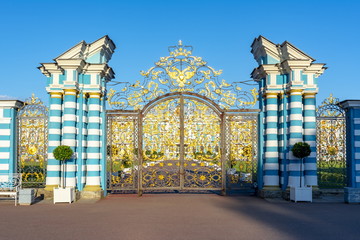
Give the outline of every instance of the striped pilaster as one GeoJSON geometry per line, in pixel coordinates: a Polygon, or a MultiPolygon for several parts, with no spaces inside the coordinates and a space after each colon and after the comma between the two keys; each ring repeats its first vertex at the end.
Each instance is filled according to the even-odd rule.
{"type": "Polygon", "coordinates": [[[58,92],[50,92],[50,102],[49,100],[50,108],[49,112],[48,133],[48,158],[47,167],[46,186],[46,190],[52,191],[54,187],[58,187],[60,184],[60,162],[53,157],[53,151],[57,146],[61,145],[61,140],[62,130],[61,132],[62,124],[62,93],[58,92]]]}
{"type": "Polygon", "coordinates": [[[295,143],[303,141],[303,117],[302,94],[302,89],[290,89],[290,104],[289,127],[288,155],[289,163],[289,179],[288,186],[300,186],[299,175],[300,177],[300,164],[301,160],[293,156],[291,150],[295,143]]]}
{"type": "Polygon", "coordinates": [[[286,189],[287,185],[288,178],[287,173],[287,157],[286,153],[287,149],[287,117],[287,105],[288,97],[287,95],[283,93],[280,98],[279,103],[279,133],[278,137],[279,141],[279,151],[280,173],[280,182],[282,189],[286,189]]]}
{"type": "Polygon", "coordinates": [[[101,125],[101,119],[100,115],[101,111],[101,105],[100,101],[101,93],[92,92],[89,93],[88,108],[88,121],[87,144],[87,158],[86,171],[87,169],[86,178],[86,185],[84,191],[101,191],[100,183],[101,185],[100,176],[100,167],[101,151],[100,146],[101,148],[100,137],[101,133],[100,129],[101,125]]]}
{"type": "Polygon", "coordinates": [[[78,116],[79,116],[77,120],[78,132],[77,151],[78,155],[77,162],[78,169],[77,174],[77,186],[80,191],[82,190],[85,183],[85,178],[86,172],[85,165],[87,152],[86,154],[87,136],[87,94],[86,94],[82,92],[79,95],[79,102],[77,108],[78,116]]]}
{"type": "Polygon", "coordinates": [[[359,188],[360,186],[360,109],[358,109],[360,108],[356,109],[354,115],[355,117],[351,120],[353,123],[353,130],[351,134],[353,134],[353,138],[354,140],[352,149],[347,150],[350,152],[353,151],[354,157],[354,162],[353,164],[354,168],[354,172],[353,177],[354,175],[355,184],[351,185],[359,188]]]}
{"type": "Polygon", "coordinates": [[[264,188],[279,188],[279,167],[278,144],[278,98],[277,93],[265,93],[266,100],[265,107],[266,111],[266,115],[265,136],[265,141],[264,164],[264,188]]]}
{"type": "Polygon", "coordinates": [[[316,93],[305,93],[303,98],[304,108],[304,124],[303,122],[304,130],[304,134],[303,138],[305,142],[309,144],[311,149],[311,155],[305,159],[304,165],[305,185],[318,186],[317,179],[317,175],[316,152],[316,93]]]}
{"type": "MultiPolygon", "coordinates": [[[[76,146],[77,128],[76,130],[77,115],[76,117],[77,111],[76,113],[77,105],[77,89],[64,89],[64,109],[63,116],[62,139],[62,145],[66,145],[71,147],[75,154],[75,157],[77,151],[76,146]]],[[[76,173],[77,169],[76,162],[76,157],[66,161],[65,179],[66,183],[65,183],[67,187],[76,187],[76,173]]]]}
{"type": "Polygon", "coordinates": [[[341,102],[340,101],[340,106],[345,109],[346,117],[346,154],[347,176],[347,186],[351,188],[360,188],[360,100],[346,100],[341,102]]]}
{"type": "Polygon", "coordinates": [[[264,102],[265,102],[264,98],[259,98],[259,107],[261,111],[260,112],[258,116],[258,160],[259,158],[258,165],[258,174],[257,172],[258,185],[259,189],[263,189],[264,184],[263,182],[263,178],[264,170],[263,172],[264,156],[264,142],[265,136],[264,132],[265,126],[265,106],[264,102]]]}
{"type": "MultiPolygon", "coordinates": [[[[107,183],[107,157],[107,143],[106,124],[106,98],[102,96],[101,101],[101,107],[102,105],[101,112],[101,121],[102,121],[100,126],[101,132],[101,142],[100,146],[101,150],[101,176],[101,185],[103,190],[106,190],[107,183]]],[[[106,191],[104,192],[106,196],[106,191]]]]}
{"type": "Polygon", "coordinates": [[[14,133],[14,129],[12,129],[12,119],[4,112],[9,112],[10,114],[10,109],[6,109],[0,108],[0,183],[2,180],[7,181],[7,177],[10,171],[11,156],[11,137],[14,133]]]}

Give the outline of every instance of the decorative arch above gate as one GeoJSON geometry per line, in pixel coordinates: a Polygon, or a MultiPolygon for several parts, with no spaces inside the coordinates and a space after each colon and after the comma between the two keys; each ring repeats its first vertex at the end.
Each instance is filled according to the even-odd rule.
{"type": "Polygon", "coordinates": [[[219,80],[222,70],[218,71],[209,66],[201,57],[192,56],[192,46],[184,46],[180,40],[178,45],[169,47],[170,56],[162,57],[150,70],[140,72],[144,78],[143,82],[138,81],[134,83],[122,82],[116,84],[122,88],[117,92],[111,88],[107,95],[109,105],[113,108],[107,112],[107,182],[109,191],[137,191],[178,190],[182,191],[203,190],[219,190],[223,191],[227,189],[252,188],[257,179],[257,110],[250,110],[257,102],[257,91],[254,87],[250,92],[244,91],[240,86],[241,82],[228,83],[224,80],[219,80]]]}
{"type": "Polygon", "coordinates": [[[108,93],[108,103],[113,109],[126,110],[134,109],[135,110],[141,109],[150,101],[168,93],[181,92],[191,92],[206,97],[219,105],[222,109],[236,109],[251,108],[256,104],[257,98],[257,92],[256,87],[249,92],[243,90],[240,82],[227,83],[224,79],[219,81],[219,77],[222,73],[222,70],[216,70],[208,65],[201,57],[191,55],[193,50],[192,46],[183,45],[181,41],[176,46],[169,47],[169,51],[170,55],[166,57],[161,57],[159,61],[155,63],[155,66],[146,71],[141,71],[141,75],[145,78],[142,82],[138,81],[134,83],[124,82],[117,83],[121,90],[117,92],[111,88],[108,93]]]}

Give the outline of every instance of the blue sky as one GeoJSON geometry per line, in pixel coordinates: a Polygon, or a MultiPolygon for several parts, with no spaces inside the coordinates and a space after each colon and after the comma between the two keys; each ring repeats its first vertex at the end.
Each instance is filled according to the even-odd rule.
{"type": "Polygon", "coordinates": [[[331,93],[342,100],[349,99],[360,99],[360,89],[357,59],[360,55],[359,39],[360,35],[360,1],[275,1],[229,1],[198,0],[166,1],[155,0],[147,1],[43,1],[0,1],[0,50],[3,55],[0,59],[1,81],[0,97],[8,97],[23,100],[34,93],[47,103],[48,98],[45,88],[45,78],[37,68],[41,62],[48,62],[82,40],[89,43],[107,34],[118,46],[109,64],[116,73],[116,81],[132,81],[141,79],[139,71],[148,69],[162,56],[168,56],[167,47],[176,44],[180,38],[183,43],[194,47],[193,55],[202,56],[214,69],[223,69],[223,78],[230,82],[249,80],[251,71],[257,66],[250,51],[250,46],[255,37],[262,35],[275,43],[281,43],[286,40],[317,60],[317,62],[327,64],[328,69],[319,80],[320,91],[317,98],[319,103],[331,93]]]}

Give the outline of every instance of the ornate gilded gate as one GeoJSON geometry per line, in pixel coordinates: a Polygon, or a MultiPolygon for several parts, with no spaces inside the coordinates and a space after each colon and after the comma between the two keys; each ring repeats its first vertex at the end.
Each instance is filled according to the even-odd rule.
{"type": "Polygon", "coordinates": [[[252,89],[251,93],[242,91],[239,83],[229,84],[223,79],[220,83],[217,78],[221,73],[208,66],[200,57],[191,56],[192,46],[183,46],[180,41],[177,46],[170,47],[170,56],[162,58],[151,68],[146,72],[141,73],[145,78],[143,84],[138,81],[133,84],[121,82],[121,91],[117,92],[111,89],[108,94],[110,106],[119,110],[111,110],[107,112],[108,182],[108,189],[112,191],[130,190],[134,191],[179,190],[225,190],[227,185],[233,189],[244,187],[249,188],[256,179],[257,153],[257,112],[245,108],[256,103],[256,89],[252,89]]]}
{"type": "Polygon", "coordinates": [[[23,108],[19,110],[17,121],[18,125],[18,172],[22,174],[22,187],[44,187],[45,183],[47,160],[47,134],[48,110],[38,98],[33,94],[31,98],[27,99],[23,108]]]}
{"type": "Polygon", "coordinates": [[[321,106],[317,110],[317,151],[318,183],[320,188],[343,188],[346,184],[346,132],[345,111],[338,105],[339,101],[330,94],[330,97],[324,100],[321,106]]]}

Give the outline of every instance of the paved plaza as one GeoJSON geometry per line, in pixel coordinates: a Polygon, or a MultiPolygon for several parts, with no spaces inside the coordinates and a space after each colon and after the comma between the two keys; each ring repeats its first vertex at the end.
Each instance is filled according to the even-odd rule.
{"type": "Polygon", "coordinates": [[[205,239],[336,239],[360,239],[360,205],[352,205],[330,200],[317,201],[313,203],[296,203],[279,200],[266,200],[250,196],[221,196],[213,194],[144,194],[141,198],[134,195],[111,195],[97,202],[80,201],[72,204],[53,204],[48,200],[41,201],[31,206],[14,206],[13,201],[0,200],[0,239],[14,239],[18,240],[27,239],[88,239],[106,240],[117,239],[144,240],[148,239],[161,240],[192,239],[196,240],[205,239]]]}

